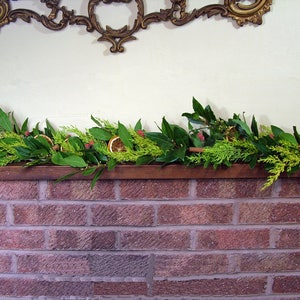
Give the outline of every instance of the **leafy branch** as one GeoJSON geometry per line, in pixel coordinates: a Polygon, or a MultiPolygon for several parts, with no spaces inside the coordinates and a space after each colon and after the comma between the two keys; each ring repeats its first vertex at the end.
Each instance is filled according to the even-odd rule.
{"type": "Polygon", "coordinates": [[[28,126],[28,117],[20,126],[12,112],[7,113],[0,109],[0,166],[23,161],[25,167],[47,164],[69,166],[75,168],[74,172],[67,174],[57,181],[64,180],[80,173],[84,176],[92,176],[91,186],[93,187],[105,169],[112,170],[117,164],[132,163],[139,165],[154,163],[165,165],[174,163],[192,166],[212,166],[216,168],[222,165],[229,167],[234,163],[247,163],[253,168],[257,163],[263,164],[269,175],[263,188],[270,186],[285,172],[291,174],[300,169],[300,136],[295,125],[293,129],[293,133],[289,133],[276,126],[259,126],[254,115],[249,126],[244,117],[236,114],[226,120],[217,117],[209,105],[204,107],[193,97],[192,106],[194,111],[181,114],[188,119],[187,129],[171,123],[164,117],[157,131],[148,132],[142,127],[141,119],[137,121],[134,127],[128,127],[120,122],[114,123],[91,116],[95,126],[83,131],[74,126],[55,129],[46,119],[46,127],[41,130],[38,124],[30,130],[28,126]]]}

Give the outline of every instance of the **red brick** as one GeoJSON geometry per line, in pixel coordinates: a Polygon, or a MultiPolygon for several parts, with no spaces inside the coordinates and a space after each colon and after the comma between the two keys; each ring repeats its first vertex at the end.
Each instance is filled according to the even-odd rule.
{"type": "Polygon", "coordinates": [[[228,260],[226,255],[218,254],[200,254],[178,255],[174,254],[172,255],[159,255],[155,257],[155,276],[166,277],[173,277],[177,276],[181,277],[186,276],[197,276],[205,274],[211,274],[228,273],[228,260]]]}
{"type": "Polygon", "coordinates": [[[106,254],[102,255],[96,254],[94,255],[92,254],[88,256],[91,273],[92,276],[109,277],[116,277],[120,278],[120,277],[142,278],[140,277],[146,278],[150,271],[150,255],[121,254],[117,254],[111,255],[106,254]]]}
{"type": "Polygon", "coordinates": [[[265,223],[269,223],[272,206],[272,204],[268,203],[241,203],[239,209],[240,207],[240,213],[239,222],[241,223],[256,224],[265,223]]]}
{"type": "Polygon", "coordinates": [[[104,295],[118,295],[120,296],[125,295],[142,296],[146,296],[148,292],[148,290],[146,282],[96,282],[94,286],[94,294],[99,296],[104,295]]]}
{"type": "Polygon", "coordinates": [[[11,256],[7,255],[0,254],[0,273],[10,273],[11,271],[12,260],[11,256]]]}
{"type": "Polygon", "coordinates": [[[240,223],[254,224],[269,223],[296,223],[300,222],[300,203],[241,203],[240,206],[240,223]]]}
{"type": "Polygon", "coordinates": [[[224,296],[245,295],[259,295],[264,294],[265,290],[266,281],[267,281],[266,277],[251,277],[247,278],[222,278],[192,280],[182,281],[173,281],[169,280],[159,281],[155,281],[153,285],[153,295],[158,296],[183,296],[181,295],[190,296],[211,296],[220,295],[224,296]]]}
{"type": "Polygon", "coordinates": [[[0,205],[0,225],[4,225],[6,222],[6,206],[4,205],[0,205]]]}
{"type": "Polygon", "coordinates": [[[0,296],[15,296],[15,281],[12,279],[10,279],[0,278],[0,296]]]}
{"type": "Polygon", "coordinates": [[[43,255],[29,254],[27,255],[21,255],[17,256],[17,261],[18,273],[34,273],[43,274],[70,275],[86,275],[90,273],[89,268],[88,258],[86,256],[76,255],[43,255]]]}
{"type": "Polygon", "coordinates": [[[215,205],[207,204],[187,205],[169,204],[161,205],[158,210],[158,224],[179,225],[186,225],[209,224],[217,224],[224,223],[224,224],[232,222],[233,211],[232,204],[224,204],[220,205],[216,204],[215,205]]]}
{"type": "Polygon", "coordinates": [[[283,178],[285,179],[280,179],[280,186],[279,197],[300,198],[300,182],[299,178],[283,178]]]}
{"type": "Polygon", "coordinates": [[[219,229],[221,230],[202,230],[197,232],[197,249],[253,249],[261,249],[269,247],[269,230],[265,229],[233,230],[219,229]]]}
{"type": "Polygon", "coordinates": [[[154,210],[153,206],[141,205],[116,205],[111,204],[107,205],[96,205],[92,207],[93,220],[93,224],[96,225],[107,226],[111,225],[136,226],[149,226],[153,225],[154,219],[154,210]]]}
{"type": "Polygon", "coordinates": [[[121,249],[140,250],[182,250],[190,248],[190,238],[189,231],[177,231],[131,231],[121,232],[120,239],[121,243],[121,249]]]}
{"type": "Polygon", "coordinates": [[[39,189],[38,182],[34,181],[0,181],[0,200],[34,200],[38,199],[39,195],[39,189]]]}
{"type": "Polygon", "coordinates": [[[93,292],[93,283],[89,281],[82,282],[70,281],[52,281],[29,279],[14,279],[15,289],[15,296],[47,296],[58,297],[63,295],[66,296],[90,296],[93,292]]]}
{"type": "Polygon", "coordinates": [[[49,243],[50,249],[55,250],[111,250],[115,249],[115,245],[116,239],[115,232],[110,231],[106,231],[68,230],[51,230],[49,243]]]}
{"type": "Polygon", "coordinates": [[[300,223],[300,203],[280,203],[273,206],[271,213],[271,222],[282,223],[300,223]]]}
{"type": "Polygon", "coordinates": [[[264,183],[264,180],[258,179],[204,179],[202,180],[197,180],[197,187],[196,189],[197,193],[197,197],[202,198],[247,198],[266,197],[271,195],[271,189],[267,189],[263,191],[260,191],[264,183]]]}
{"type": "Polygon", "coordinates": [[[282,229],[279,234],[279,238],[277,242],[276,243],[276,247],[279,248],[300,248],[300,229],[282,229]]]}
{"type": "Polygon", "coordinates": [[[39,230],[0,230],[0,249],[25,249],[44,249],[44,244],[45,242],[44,235],[43,231],[39,230]]]}
{"type": "Polygon", "coordinates": [[[86,207],[83,205],[14,205],[14,223],[17,224],[43,225],[85,225],[87,221],[87,216],[86,207]]]}
{"type": "Polygon", "coordinates": [[[243,272],[281,272],[296,271],[300,271],[300,252],[296,253],[264,253],[256,254],[258,253],[250,254],[242,254],[240,257],[240,270],[243,272]]]}
{"type": "Polygon", "coordinates": [[[59,199],[68,200],[96,200],[111,199],[115,199],[114,181],[104,180],[99,180],[96,185],[92,190],[90,186],[91,182],[87,180],[78,180],[74,181],[66,181],[59,183],[54,183],[48,182],[48,185],[46,193],[46,199],[54,199],[61,200],[59,199]]]}
{"type": "Polygon", "coordinates": [[[278,276],[274,278],[273,288],[273,292],[276,293],[300,293],[300,276],[291,275],[289,276],[278,276]]]}
{"type": "Polygon", "coordinates": [[[189,180],[122,180],[120,183],[120,193],[122,199],[178,199],[187,198],[189,195],[189,180]]]}

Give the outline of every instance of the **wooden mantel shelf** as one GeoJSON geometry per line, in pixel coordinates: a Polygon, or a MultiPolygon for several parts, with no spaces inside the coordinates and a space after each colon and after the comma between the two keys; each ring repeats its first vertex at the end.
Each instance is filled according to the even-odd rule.
{"type": "MultiPolygon", "coordinates": [[[[221,167],[215,170],[211,167],[207,168],[199,167],[189,167],[174,164],[162,167],[161,165],[145,165],[141,166],[131,165],[127,165],[119,165],[114,169],[110,171],[106,170],[102,174],[100,179],[112,180],[123,179],[208,179],[212,178],[223,179],[234,179],[265,178],[267,177],[267,173],[262,166],[256,166],[253,170],[246,164],[235,164],[229,168],[221,167]]],[[[59,178],[75,171],[77,169],[65,166],[42,165],[44,166],[25,167],[22,165],[7,165],[9,166],[0,167],[0,181],[9,181],[14,180],[18,181],[35,180],[55,180],[59,178]]],[[[79,173],[70,178],[74,180],[90,180],[92,176],[84,176],[79,173]]],[[[300,170],[291,176],[292,177],[300,178],[300,170]]]]}

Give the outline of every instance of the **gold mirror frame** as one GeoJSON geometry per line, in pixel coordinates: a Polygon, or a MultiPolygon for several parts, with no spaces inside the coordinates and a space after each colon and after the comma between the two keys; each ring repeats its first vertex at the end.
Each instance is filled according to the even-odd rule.
{"type": "Polygon", "coordinates": [[[145,15],[144,10],[144,0],[89,0],[87,3],[88,16],[77,15],[73,9],[70,10],[66,7],[60,5],[61,0],[40,0],[50,11],[48,15],[40,15],[35,11],[27,9],[11,9],[11,0],[0,0],[0,28],[20,19],[28,23],[33,19],[41,24],[48,29],[58,31],[63,29],[70,25],[76,25],[85,26],[88,32],[92,32],[97,31],[100,35],[97,41],[107,41],[112,44],[110,51],[114,53],[124,51],[123,44],[128,41],[136,39],[133,35],[141,29],[146,29],[151,23],[158,22],[170,22],[177,26],[182,26],[202,16],[210,17],[217,15],[235,20],[238,25],[242,26],[248,22],[259,25],[262,24],[262,16],[270,10],[272,0],[254,0],[254,2],[246,5],[241,3],[244,0],[224,0],[224,4],[212,4],[196,9],[196,8],[189,12],[186,11],[186,0],[168,0],[170,3],[170,8],[166,9],[162,9],[158,12],[153,12],[145,15]],[[137,6],[137,14],[132,27],[125,25],[119,29],[115,29],[109,26],[103,28],[95,13],[96,6],[102,4],[122,3],[126,4],[135,1],[137,6]]]}

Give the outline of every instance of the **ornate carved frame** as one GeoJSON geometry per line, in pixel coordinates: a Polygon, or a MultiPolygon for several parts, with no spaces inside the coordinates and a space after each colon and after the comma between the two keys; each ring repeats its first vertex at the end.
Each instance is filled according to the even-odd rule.
{"type": "Polygon", "coordinates": [[[272,0],[255,0],[250,4],[242,4],[243,0],[223,0],[224,4],[213,4],[194,9],[190,12],[186,11],[187,0],[168,0],[171,8],[162,9],[158,12],[153,12],[148,14],[144,14],[145,0],[86,0],[88,15],[76,15],[75,10],[60,5],[61,0],[39,0],[50,10],[48,15],[41,15],[35,11],[27,9],[11,9],[11,0],[0,0],[0,28],[19,19],[29,23],[34,19],[48,29],[58,31],[63,29],[70,25],[76,25],[85,26],[88,32],[92,32],[97,31],[100,35],[97,41],[109,41],[112,45],[109,51],[114,52],[124,52],[123,44],[128,41],[136,39],[133,35],[141,29],[146,29],[151,23],[158,22],[170,22],[177,26],[182,26],[202,16],[210,17],[216,15],[226,18],[232,18],[240,27],[249,22],[259,25],[262,24],[262,16],[270,10],[272,0]],[[127,4],[134,1],[136,2],[137,12],[133,25],[125,25],[121,28],[115,29],[109,26],[103,28],[95,12],[96,7],[101,4],[123,3],[127,4]]]}

